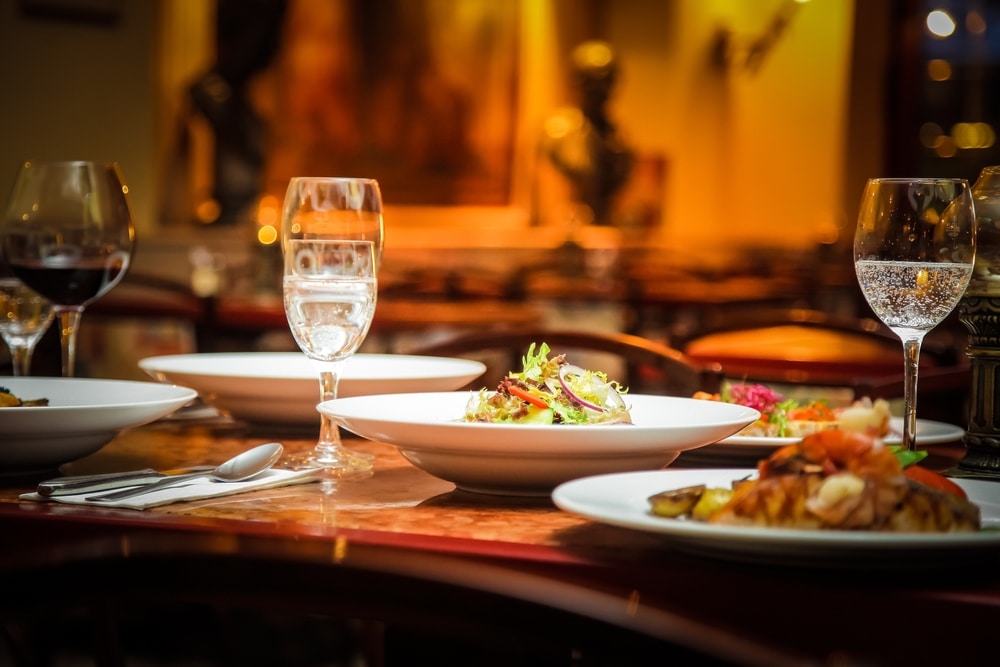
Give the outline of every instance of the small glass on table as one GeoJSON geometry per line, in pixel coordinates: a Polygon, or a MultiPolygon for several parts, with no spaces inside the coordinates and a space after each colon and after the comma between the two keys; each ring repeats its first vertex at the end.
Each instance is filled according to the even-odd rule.
{"type": "MultiPolygon", "coordinates": [[[[372,241],[340,240],[294,239],[286,242],[284,249],[283,297],[285,313],[292,333],[298,345],[318,368],[321,402],[335,399],[343,367],[364,341],[374,316],[377,294],[375,245],[372,241]]],[[[370,456],[346,448],[341,442],[338,425],[323,412],[318,443],[308,456],[289,459],[291,467],[320,468],[325,475],[340,479],[358,479],[373,474],[373,462],[370,456]]]]}
{"type": "Polygon", "coordinates": [[[956,307],[968,286],[974,265],[976,245],[976,222],[970,185],[965,180],[945,178],[882,178],[868,180],[863,193],[854,241],[854,263],[861,291],[874,312],[902,341],[904,354],[904,396],[903,445],[912,452],[916,446],[916,405],[919,357],[923,338],[956,307]]]}
{"type": "Polygon", "coordinates": [[[9,347],[15,376],[30,376],[30,366],[34,348],[49,327],[54,317],[53,308],[49,301],[22,283],[18,278],[4,277],[0,279],[0,335],[9,347]]]}

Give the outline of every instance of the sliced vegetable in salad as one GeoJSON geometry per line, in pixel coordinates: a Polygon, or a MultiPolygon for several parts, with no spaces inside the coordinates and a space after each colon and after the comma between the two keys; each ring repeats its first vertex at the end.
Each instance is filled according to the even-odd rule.
{"type": "Polygon", "coordinates": [[[483,389],[474,394],[467,405],[464,420],[472,422],[538,424],[591,424],[632,423],[629,411],[623,396],[628,392],[616,380],[609,380],[604,372],[584,369],[567,362],[564,353],[548,358],[551,351],[545,342],[537,346],[532,342],[522,360],[522,371],[510,371],[494,391],[483,389]]]}

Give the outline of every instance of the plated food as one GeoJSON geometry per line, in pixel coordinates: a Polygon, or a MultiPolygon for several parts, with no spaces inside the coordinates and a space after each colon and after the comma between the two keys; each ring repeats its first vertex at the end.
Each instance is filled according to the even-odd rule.
{"type": "Polygon", "coordinates": [[[522,360],[522,371],[509,371],[495,391],[483,389],[471,397],[466,407],[464,419],[471,422],[523,424],[560,424],[573,425],[631,423],[631,417],[624,397],[625,389],[615,380],[610,380],[604,372],[584,369],[569,363],[563,353],[549,358],[551,348],[543,342],[537,346],[532,342],[522,360]]]}
{"type": "Polygon", "coordinates": [[[473,392],[457,391],[348,397],[320,403],[319,410],[330,415],[341,426],[359,436],[392,444],[414,465],[465,490],[504,495],[549,495],[557,484],[580,477],[611,472],[659,469],[671,463],[679,453],[716,442],[738,431],[760,415],[756,410],[742,406],[678,397],[631,394],[627,397],[632,422],[577,426],[550,424],[469,422],[461,418],[473,392]]]}
{"type": "Polygon", "coordinates": [[[761,413],[761,418],[741,431],[738,435],[748,437],[785,438],[800,438],[819,431],[840,429],[867,433],[881,437],[887,436],[890,432],[891,415],[888,402],[882,399],[873,400],[865,398],[844,407],[830,407],[824,400],[813,400],[803,403],[787,397],[762,384],[726,384],[719,394],[697,393],[694,398],[719,401],[752,407],[761,413]]]}
{"type": "Polygon", "coordinates": [[[982,530],[963,532],[897,532],[854,530],[823,530],[731,525],[688,520],[671,520],[652,514],[648,497],[664,490],[699,485],[722,488],[754,475],[756,471],[750,468],[702,469],[669,468],[664,470],[601,475],[570,481],[556,488],[551,496],[558,507],[600,523],[663,536],[664,548],[688,551],[700,557],[806,568],[924,572],[938,568],[968,567],[974,563],[993,564],[1000,545],[1000,485],[992,480],[953,479],[980,509],[982,530]]]}
{"type": "Polygon", "coordinates": [[[584,369],[569,363],[563,354],[553,355],[545,342],[529,346],[519,371],[510,371],[496,389],[467,392],[437,392],[342,398],[321,403],[318,410],[332,417],[342,427],[358,435],[392,444],[415,466],[466,491],[507,495],[549,495],[555,486],[570,479],[599,473],[662,468],[676,459],[680,452],[713,443],[734,433],[761,416],[756,410],[743,406],[668,396],[630,395],[603,372],[584,369]]]}
{"type": "Polygon", "coordinates": [[[141,382],[98,379],[47,377],[1,377],[0,383],[18,397],[45,397],[49,404],[41,406],[17,406],[0,409],[0,476],[18,475],[51,470],[62,464],[79,459],[100,449],[122,430],[142,425],[167,415],[196,399],[197,393],[192,389],[153,382],[141,382]]]}
{"type": "Polygon", "coordinates": [[[1000,485],[989,481],[945,477],[919,465],[927,452],[904,450],[871,433],[831,428],[793,440],[770,452],[754,469],[670,469],[661,471],[598,475],[566,482],[553,490],[552,499],[559,508],[600,522],[669,536],[669,545],[711,557],[753,562],[784,563],[803,567],[896,569],[942,567],[994,559],[1000,544],[1000,485]]]}
{"type": "Polygon", "coordinates": [[[830,430],[809,435],[799,442],[780,449],[759,464],[756,477],[739,481],[727,487],[692,486],[658,492],[649,498],[652,514],[669,519],[691,519],[722,525],[819,530],[835,529],[892,532],[966,532],[980,529],[980,511],[960,486],[942,475],[920,466],[917,462],[923,453],[912,453],[887,446],[878,438],[857,432],[830,430]]]}

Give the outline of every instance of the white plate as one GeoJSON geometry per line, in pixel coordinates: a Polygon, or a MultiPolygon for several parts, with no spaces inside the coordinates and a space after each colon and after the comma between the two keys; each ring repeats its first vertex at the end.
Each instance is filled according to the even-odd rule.
{"type": "Polygon", "coordinates": [[[551,497],[559,508],[604,523],[663,535],[676,547],[719,558],[828,567],[867,566],[903,568],[966,560],[976,555],[984,557],[1000,548],[1000,482],[955,479],[966,491],[970,499],[980,506],[985,530],[974,533],[892,534],[894,533],[779,529],[721,526],[699,522],[657,517],[650,512],[648,497],[662,491],[699,484],[720,487],[753,474],[751,469],[677,470],[604,475],[571,481],[556,488],[551,497]]]}
{"type": "MultiPolygon", "coordinates": [[[[737,434],[697,452],[698,459],[714,458],[735,461],[765,458],[780,447],[798,442],[802,438],[794,438],[742,436],[737,434]]],[[[961,440],[965,434],[965,430],[957,426],[940,422],[917,419],[917,446],[949,443],[961,440]]],[[[890,434],[884,439],[887,444],[902,444],[902,418],[892,418],[890,422],[890,434]]]]}
{"type": "Polygon", "coordinates": [[[734,433],[760,417],[756,410],[732,404],[663,396],[629,395],[626,400],[630,407],[633,423],[589,426],[492,424],[466,422],[461,420],[472,392],[436,392],[347,398],[321,403],[319,409],[359,436],[394,444],[412,464],[465,490],[498,494],[548,495],[555,486],[570,479],[601,473],[662,468],[675,459],[679,452],[709,444],[734,433]]]}
{"type": "Polygon", "coordinates": [[[169,414],[196,398],[196,392],[188,388],[155,383],[97,379],[34,377],[0,377],[0,384],[22,399],[49,398],[49,406],[0,408],[0,475],[27,474],[34,471],[49,470],[97,451],[111,440],[119,431],[147,423],[169,414]]]}
{"type": "MultiPolygon", "coordinates": [[[[194,388],[205,401],[237,418],[252,422],[317,425],[320,418],[315,408],[319,400],[318,370],[303,353],[286,353],[209,353],[164,356],[141,359],[139,367],[156,379],[194,388]]],[[[338,395],[342,397],[421,391],[446,391],[460,388],[483,373],[486,366],[478,361],[427,356],[384,354],[356,354],[347,364],[339,384],[338,395]]]]}

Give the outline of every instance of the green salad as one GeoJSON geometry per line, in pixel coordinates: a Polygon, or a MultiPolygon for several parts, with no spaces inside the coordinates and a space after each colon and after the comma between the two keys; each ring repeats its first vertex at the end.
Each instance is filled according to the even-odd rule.
{"type": "Polygon", "coordinates": [[[533,424],[593,424],[632,423],[629,411],[623,397],[627,392],[617,381],[609,380],[604,372],[587,370],[568,363],[564,355],[556,355],[549,359],[550,347],[544,342],[539,345],[531,344],[522,360],[523,371],[509,373],[495,391],[484,389],[473,395],[467,405],[464,420],[471,422],[533,424]]]}

